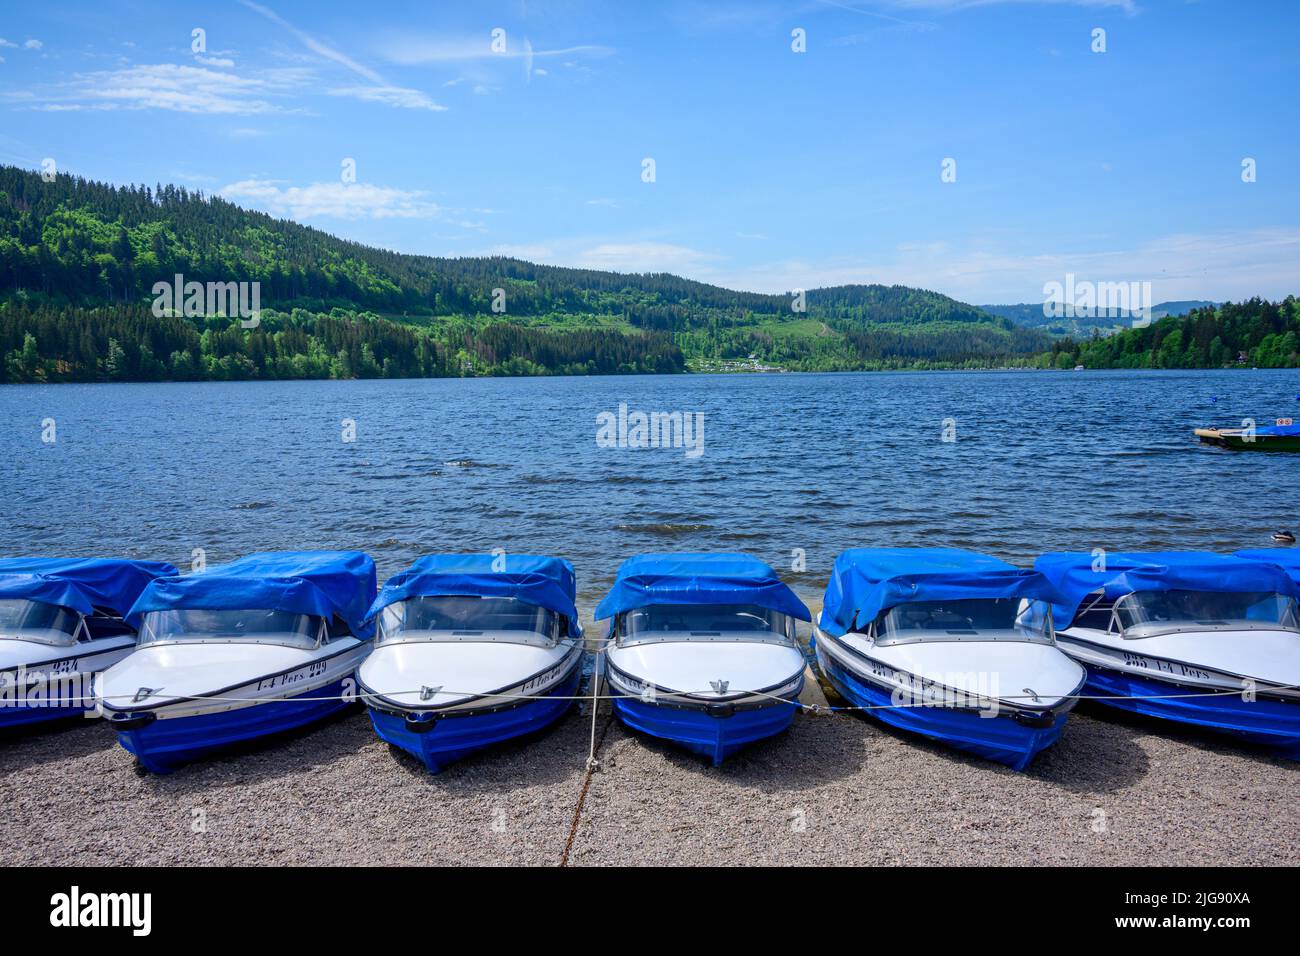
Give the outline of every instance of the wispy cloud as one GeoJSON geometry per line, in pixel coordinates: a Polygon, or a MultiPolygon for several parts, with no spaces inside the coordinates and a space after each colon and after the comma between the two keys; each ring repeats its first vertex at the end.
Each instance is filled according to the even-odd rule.
{"type": "Polygon", "coordinates": [[[347,96],[368,102],[380,103],[400,108],[421,109],[438,112],[446,109],[419,91],[393,85],[376,71],[287,21],[273,10],[252,0],[239,0],[244,6],[289,32],[313,53],[345,68],[373,84],[367,87],[355,86],[341,87],[328,91],[335,96],[347,96]]]}
{"type": "Polygon", "coordinates": [[[541,263],[628,273],[665,272],[694,276],[711,275],[720,257],[713,253],[678,244],[655,241],[602,241],[565,239],[536,243],[499,245],[487,250],[486,254],[512,256],[541,263]]]}
{"type": "Polygon", "coordinates": [[[435,218],[443,212],[440,206],[428,199],[424,191],[406,190],[363,183],[319,182],[303,187],[282,185],[274,180],[247,179],[224,186],[218,193],[230,201],[248,204],[276,216],[302,220],[329,218],[350,220],[399,218],[404,219],[435,218]]]}
{"type": "Polygon", "coordinates": [[[39,50],[43,48],[43,42],[37,39],[27,39],[23,45],[25,49],[32,50],[39,50]]]}
{"type": "Polygon", "coordinates": [[[274,102],[274,98],[302,84],[309,74],[297,69],[268,70],[254,76],[240,76],[203,67],[172,64],[134,66],[75,75],[72,80],[49,89],[6,94],[11,101],[30,104],[33,109],[48,111],[140,109],[158,109],[191,113],[246,114],[281,112],[287,108],[274,102]]]}
{"type": "Polygon", "coordinates": [[[764,263],[740,269],[710,273],[710,280],[734,288],[771,292],[854,283],[902,284],[934,290],[971,303],[1040,302],[1044,282],[1063,281],[1067,272],[1088,281],[1151,281],[1156,299],[1241,298],[1257,294],[1280,297],[1300,291],[1300,228],[1271,228],[1230,232],[1168,235],[1127,247],[1071,251],[1056,249],[1028,256],[1001,249],[981,236],[968,241],[902,244],[892,254],[871,259],[791,260],[764,263]]]}
{"type": "Polygon", "coordinates": [[[601,45],[585,44],[553,49],[534,49],[526,38],[515,39],[507,34],[505,50],[493,52],[491,36],[486,33],[481,36],[450,38],[440,36],[404,34],[390,37],[380,44],[379,51],[386,60],[399,65],[412,66],[496,58],[512,58],[533,59],[541,57],[609,56],[616,52],[613,48],[601,45]]]}
{"type": "Polygon", "coordinates": [[[421,109],[436,112],[446,111],[447,107],[439,104],[420,91],[408,88],[384,86],[356,86],[328,90],[329,95],[355,98],[363,101],[380,103],[395,107],[411,109],[421,109]]]}

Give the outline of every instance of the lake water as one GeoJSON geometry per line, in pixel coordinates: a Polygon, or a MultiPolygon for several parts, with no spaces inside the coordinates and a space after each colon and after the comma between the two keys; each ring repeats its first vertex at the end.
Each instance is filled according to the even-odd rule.
{"type": "Polygon", "coordinates": [[[1,554],[115,555],[163,559],[188,569],[193,549],[203,548],[210,565],[256,550],[342,548],[366,550],[379,564],[381,580],[424,553],[502,549],[565,556],[577,567],[582,611],[588,615],[625,557],[643,551],[741,550],[765,559],[808,599],[818,599],[836,553],[852,546],[949,545],[984,551],[1023,564],[1045,549],[1266,548],[1275,528],[1296,528],[1295,491],[1300,455],[1228,452],[1198,444],[1191,428],[1300,413],[1300,373],[1294,371],[885,373],[253,383],[20,386],[0,387],[1,554]],[[634,412],[701,412],[704,423],[702,454],[683,448],[610,448],[597,445],[597,416],[622,404],[634,412]],[[796,548],[805,554],[806,571],[790,574],[796,548]],[[53,419],[55,442],[42,441],[45,419],[53,419]],[[955,423],[955,441],[943,441],[945,418],[955,423]]]}

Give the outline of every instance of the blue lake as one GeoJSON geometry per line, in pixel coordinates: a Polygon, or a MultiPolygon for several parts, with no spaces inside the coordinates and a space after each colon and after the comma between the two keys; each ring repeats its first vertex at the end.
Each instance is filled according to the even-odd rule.
{"type": "Polygon", "coordinates": [[[1194,426],[1300,414],[1300,373],[1293,371],[908,373],[31,386],[0,387],[1,554],[115,555],[157,558],[188,568],[195,548],[213,564],[259,549],[357,548],[373,555],[384,578],[425,552],[502,550],[567,556],[577,568],[582,609],[588,614],[626,556],[653,550],[745,550],[774,564],[807,599],[818,599],[835,554],[851,546],[948,545],[977,549],[1023,564],[1045,549],[1264,548],[1275,528],[1297,528],[1294,500],[1300,456],[1215,450],[1194,440],[1194,426]],[[684,448],[609,448],[597,444],[598,416],[622,403],[632,412],[703,412],[703,453],[684,448]],[[805,555],[806,571],[790,573],[797,548],[805,555]],[[53,419],[54,442],[41,440],[46,419],[53,419]]]}

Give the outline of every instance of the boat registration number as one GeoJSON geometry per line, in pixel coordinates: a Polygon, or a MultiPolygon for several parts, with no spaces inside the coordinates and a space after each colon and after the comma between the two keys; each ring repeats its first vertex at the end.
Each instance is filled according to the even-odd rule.
{"type": "Polygon", "coordinates": [[[1214,680],[1213,674],[1209,671],[1183,663],[1162,660],[1124,651],[1123,658],[1126,666],[1150,670],[1175,676],[1192,678],[1207,681],[1214,680]]]}
{"type": "Polygon", "coordinates": [[[259,681],[256,686],[257,691],[267,690],[303,682],[323,675],[328,667],[328,661],[317,661],[302,668],[259,681]]]}

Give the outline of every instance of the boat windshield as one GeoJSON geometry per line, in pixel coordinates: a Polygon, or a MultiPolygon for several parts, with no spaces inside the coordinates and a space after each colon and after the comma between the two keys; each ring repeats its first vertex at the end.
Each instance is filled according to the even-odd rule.
{"type": "Polygon", "coordinates": [[[795,642],[794,619],[783,613],[755,605],[652,605],[628,611],[618,619],[617,640],[619,647],[630,643],[675,640],[756,641],[787,643],[793,646],[795,642]]]}
{"type": "Polygon", "coordinates": [[[142,646],[153,643],[170,642],[255,643],[276,644],[309,649],[315,647],[323,635],[323,620],[319,617],[292,612],[262,609],[187,609],[156,610],[145,614],[139,631],[138,644],[142,646]]]}
{"type": "Polygon", "coordinates": [[[386,606],[380,619],[379,642],[416,641],[500,641],[522,643],[542,642],[553,644],[559,640],[561,616],[550,610],[512,597],[463,595],[416,597],[386,606]]]}
{"type": "Polygon", "coordinates": [[[1183,630],[1255,630],[1300,629],[1294,598],[1271,592],[1217,592],[1182,590],[1132,592],[1115,602],[1112,628],[1120,630],[1126,639],[1137,639],[1183,630]]]}
{"type": "Polygon", "coordinates": [[[75,644],[81,619],[78,613],[58,605],[26,599],[0,599],[0,637],[54,646],[70,646],[75,644]]]}
{"type": "Polygon", "coordinates": [[[875,639],[880,645],[933,641],[1006,641],[1054,643],[1050,605],[1044,601],[1015,598],[975,598],[907,603],[881,612],[874,625],[875,639]]]}

